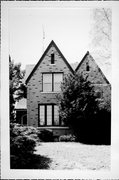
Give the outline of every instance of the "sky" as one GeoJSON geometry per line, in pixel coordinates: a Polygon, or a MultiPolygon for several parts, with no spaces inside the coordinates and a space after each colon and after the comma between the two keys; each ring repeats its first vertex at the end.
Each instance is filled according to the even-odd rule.
{"type": "Polygon", "coordinates": [[[31,8],[16,8],[14,9],[10,9],[9,14],[9,53],[11,57],[15,63],[21,62],[23,70],[27,64],[36,64],[51,41],[53,39],[69,63],[80,62],[83,57],[89,49],[90,39],[90,35],[92,24],[91,13],[91,9],[87,8],[31,8]],[[43,33],[45,38],[43,41],[43,33]]]}

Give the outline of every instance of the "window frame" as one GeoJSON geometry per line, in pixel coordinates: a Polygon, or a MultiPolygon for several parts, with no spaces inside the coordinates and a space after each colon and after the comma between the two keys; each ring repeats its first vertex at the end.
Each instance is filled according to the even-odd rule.
{"type": "Polygon", "coordinates": [[[42,92],[46,93],[59,92],[61,91],[54,91],[54,83],[55,85],[54,80],[54,75],[57,74],[62,74],[62,82],[64,77],[64,72],[42,72],[42,92]],[[43,88],[44,90],[43,86],[44,82],[43,84],[43,75],[46,74],[51,74],[52,76],[52,91],[44,91],[43,88]]]}
{"type": "Polygon", "coordinates": [[[54,103],[45,104],[41,103],[43,104],[38,104],[38,127],[60,127],[58,126],[63,127],[65,127],[65,125],[62,125],[61,118],[59,115],[59,124],[57,125],[55,125],[54,118],[54,108],[55,104],[57,107],[58,105],[54,103]],[[47,106],[50,105],[52,106],[52,125],[47,125],[47,106]],[[45,121],[44,125],[40,125],[40,106],[44,106],[45,111],[43,112],[45,112],[44,115],[44,121],[45,121]]]}
{"type": "Polygon", "coordinates": [[[86,64],[86,71],[89,72],[90,71],[90,67],[88,61],[86,64]]]}
{"type": "Polygon", "coordinates": [[[55,54],[53,52],[51,55],[51,63],[52,65],[55,64],[55,54]]]}
{"type": "MultiPolygon", "coordinates": [[[[52,77],[52,73],[48,72],[49,73],[45,72],[47,73],[42,73],[42,92],[52,92],[52,90],[50,91],[44,91],[44,85],[43,87],[44,82],[43,84],[44,79],[43,81],[43,75],[46,74],[51,74],[51,80],[52,78],[51,82],[51,86],[53,86],[52,83],[53,85],[52,81],[53,81],[52,77]]],[[[53,87],[52,88],[53,90],[53,87]]]]}

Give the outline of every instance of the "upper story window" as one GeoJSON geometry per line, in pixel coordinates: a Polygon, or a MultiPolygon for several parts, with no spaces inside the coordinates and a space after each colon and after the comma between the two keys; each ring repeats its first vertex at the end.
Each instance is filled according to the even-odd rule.
{"type": "Polygon", "coordinates": [[[63,79],[63,74],[61,73],[55,73],[54,76],[53,80],[54,86],[54,91],[60,91],[61,89],[61,83],[63,79]]]}
{"type": "Polygon", "coordinates": [[[42,83],[43,87],[43,92],[56,92],[61,90],[61,83],[63,79],[63,73],[43,73],[43,85],[42,83]]]}
{"type": "Polygon", "coordinates": [[[52,74],[48,73],[47,74],[43,74],[43,91],[50,91],[51,93],[52,89],[52,74]]]}
{"type": "Polygon", "coordinates": [[[54,54],[55,53],[51,54],[51,64],[54,64],[55,62],[54,58],[54,54]]]}
{"type": "Polygon", "coordinates": [[[86,63],[86,71],[89,71],[90,70],[89,65],[90,64],[86,63]]]}

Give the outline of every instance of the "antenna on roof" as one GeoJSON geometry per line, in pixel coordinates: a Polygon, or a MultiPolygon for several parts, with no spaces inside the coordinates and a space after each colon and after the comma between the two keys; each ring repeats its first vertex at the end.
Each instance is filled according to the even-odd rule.
{"type": "Polygon", "coordinates": [[[43,38],[43,45],[42,50],[44,54],[44,46],[45,36],[44,25],[42,25],[43,38]]]}

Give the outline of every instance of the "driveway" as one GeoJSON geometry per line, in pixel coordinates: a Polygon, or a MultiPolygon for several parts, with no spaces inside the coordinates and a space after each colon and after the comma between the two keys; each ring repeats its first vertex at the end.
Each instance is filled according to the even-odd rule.
{"type": "Polygon", "coordinates": [[[101,146],[97,145],[86,145],[79,143],[71,142],[73,143],[67,142],[55,142],[53,143],[40,143],[40,145],[36,147],[36,151],[35,154],[39,155],[44,156],[51,159],[50,166],[49,164],[49,169],[51,170],[56,169],[54,170],[69,169],[77,169],[84,170],[82,169],[93,170],[110,170],[110,165],[111,147],[102,145],[101,146]]]}

